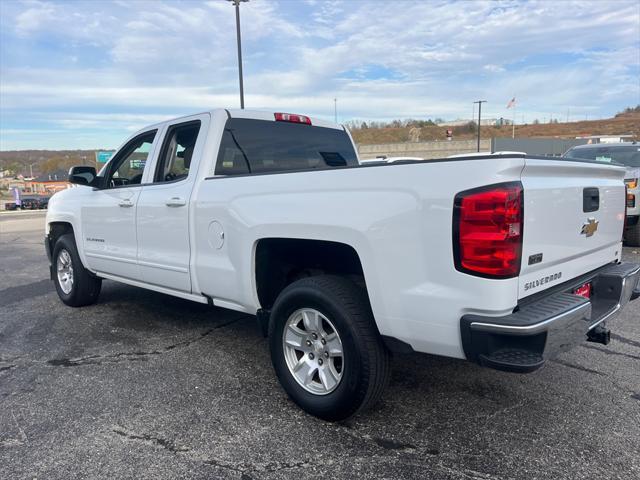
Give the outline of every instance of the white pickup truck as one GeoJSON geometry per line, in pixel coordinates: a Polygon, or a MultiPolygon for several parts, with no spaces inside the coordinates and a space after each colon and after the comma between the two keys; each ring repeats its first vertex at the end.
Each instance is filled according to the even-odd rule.
{"type": "Polygon", "coordinates": [[[625,241],[629,246],[640,247],[640,144],[636,142],[623,142],[615,144],[591,144],[576,146],[567,151],[564,156],[571,158],[585,159],[605,163],[615,163],[626,166],[625,183],[627,188],[626,207],[625,241]]]}
{"type": "Polygon", "coordinates": [[[512,372],[532,372],[557,353],[586,340],[608,342],[606,323],[629,301],[639,296],[640,264],[621,263],[625,202],[624,167],[562,158],[550,159],[511,154],[360,165],[350,134],[344,127],[301,115],[221,109],[152,125],[131,136],[97,175],[92,167],[73,167],[69,179],[76,186],[52,196],[46,218],[46,247],[57,292],[64,303],[76,307],[96,302],[103,278],[254,315],[268,337],[274,369],[287,394],[306,411],[328,420],[345,419],[379,399],[390,373],[390,354],[416,351],[464,359],[489,367],[512,372]]]}

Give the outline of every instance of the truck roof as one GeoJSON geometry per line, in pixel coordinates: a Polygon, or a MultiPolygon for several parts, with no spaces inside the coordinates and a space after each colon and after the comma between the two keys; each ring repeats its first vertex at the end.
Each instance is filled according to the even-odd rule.
{"type": "Polygon", "coordinates": [[[256,110],[238,109],[225,109],[231,118],[242,118],[275,121],[274,113],[283,113],[298,114],[306,116],[310,119],[313,126],[343,130],[345,128],[340,124],[338,124],[315,117],[311,117],[305,114],[301,114],[296,112],[281,112],[256,110]]]}
{"type": "Polygon", "coordinates": [[[219,112],[226,112],[230,118],[241,118],[271,121],[275,121],[274,113],[285,113],[299,115],[303,115],[307,117],[311,120],[311,125],[326,128],[332,128],[340,130],[344,129],[343,125],[328,121],[315,117],[311,117],[307,115],[295,112],[291,112],[242,109],[230,109],[218,108],[205,111],[198,112],[173,118],[147,126],[143,129],[145,130],[153,126],[159,126],[169,122],[174,122],[183,118],[187,118],[199,114],[208,113],[212,115],[219,112]]]}
{"type": "Polygon", "coordinates": [[[579,145],[572,147],[572,149],[579,150],[585,149],[602,148],[617,148],[622,147],[639,146],[640,148],[640,143],[633,141],[635,142],[604,143],[595,143],[589,144],[579,145]]]}

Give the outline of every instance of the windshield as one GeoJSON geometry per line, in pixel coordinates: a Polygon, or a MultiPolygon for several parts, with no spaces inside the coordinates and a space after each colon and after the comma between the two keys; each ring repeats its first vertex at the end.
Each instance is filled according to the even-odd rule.
{"type": "Polygon", "coordinates": [[[568,151],[565,156],[570,158],[583,159],[607,163],[618,163],[630,167],[640,167],[640,145],[632,145],[630,146],[607,146],[588,148],[574,148],[568,151]]]}

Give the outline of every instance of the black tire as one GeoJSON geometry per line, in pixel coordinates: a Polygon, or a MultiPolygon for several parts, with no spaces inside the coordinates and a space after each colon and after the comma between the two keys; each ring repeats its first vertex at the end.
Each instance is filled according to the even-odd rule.
{"type": "Polygon", "coordinates": [[[269,339],[272,361],[277,377],[290,398],[306,412],[328,421],[344,420],[374,405],[382,395],[390,377],[390,356],[377,329],[365,290],[342,276],[320,275],[301,279],[287,286],[279,295],[272,309],[269,327],[269,339]],[[322,395],[308,392],[297,382],[286,363],[283,342],[283,332],[288,319],[295,312],[302,308],[311,308],[318,311],[333,323],[342,342],[344,361],[341,380],[332,392],[322,395]]]}
{"type": "Polygon", "coordinates": [[[53,279],[58,295],[64,304],[69,306],[78,307],[89,305],[96,302],[100,292],[102,280],[84,268],[80,259],[73,234],[69,233],[59,237],[55,243],[52,255],[53,273],[54,271],[53,279]],[[69,255],[71,260],[73,281],[69,292],[65,294],[57,273],[58,257],[66,251],[69,255]]]}
{"type": "Polygon", "coordinates": [[[627,228],[625,232],[625,242],[628,246],[635,247],[640,247],[640,220],[634,225],[627,228]]]}

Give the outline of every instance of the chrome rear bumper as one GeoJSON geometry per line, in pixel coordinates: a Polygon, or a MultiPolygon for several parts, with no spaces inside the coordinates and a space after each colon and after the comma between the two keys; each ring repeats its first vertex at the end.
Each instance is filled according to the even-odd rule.
{"type": "Polygon", "coordinates": [[[463,346],[467,359],[491,368],[516,372],[529,372],[540,368],[545,361],[587,340],[590,331],[615,318],[627,303],[640,296],[640,264],[622,263],[609,265],[601,269],[591,278],[592,292],[590,299],[572,294],[571,290],[552,294],[523,306],[513,313],[502,317],[490,317],[478,315],[464,315],[461,320],[461,331],[463,346]]]}

